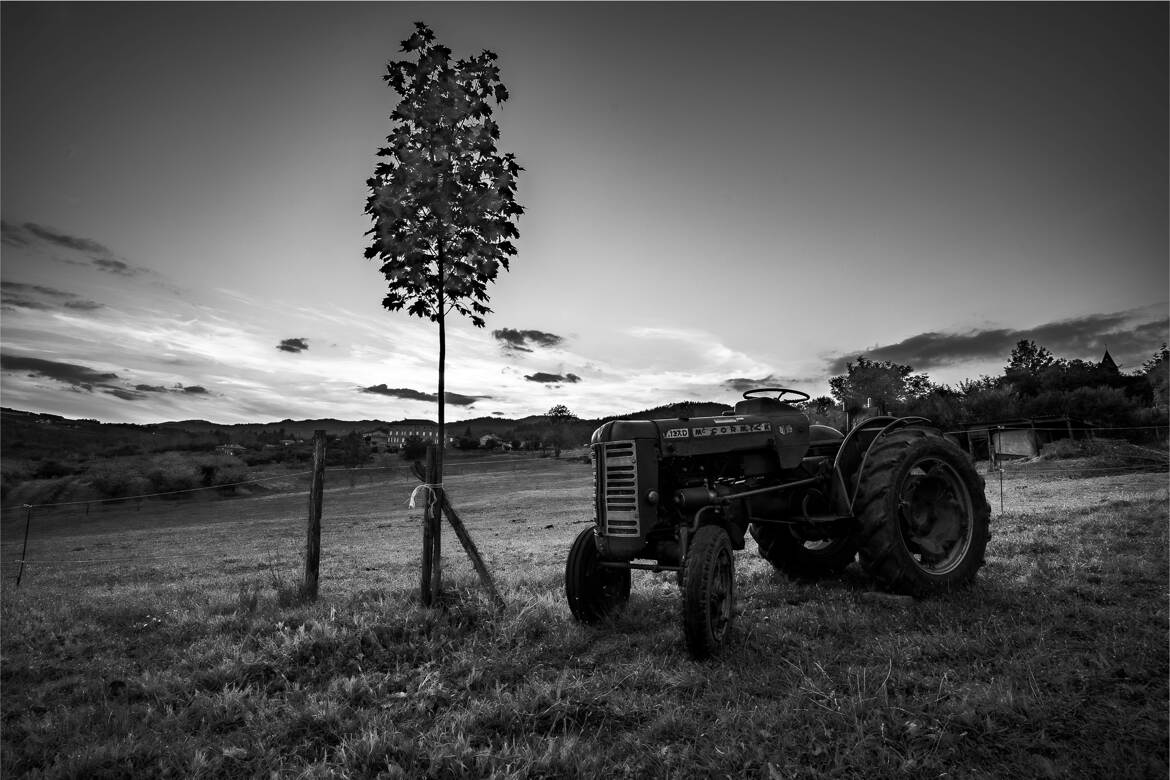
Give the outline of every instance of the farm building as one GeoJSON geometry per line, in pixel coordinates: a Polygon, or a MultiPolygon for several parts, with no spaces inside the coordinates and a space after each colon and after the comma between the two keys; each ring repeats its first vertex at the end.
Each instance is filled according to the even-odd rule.
{"type": "Polygon", "coordinates": [[[388,425],[385,429],[386,437],[384,444],[386,448],[396,450],[402,447],[408,439],[417,438],[424,442],[433,443],[437,442],[438,430],[437,423],[426,420],[415,420],[408,419],[388,425]]]}
{"type": "Polygon", "coordinates": [[[989,421],[969,424],[950,434],[975,460],[988,460],[994,465],[1002,460],[1035,457],[1043,445],[1061,439],[1093,439],[1093,425],[1083,420],[1069,417],[1042,417],[1036,418],[989,421]]]}

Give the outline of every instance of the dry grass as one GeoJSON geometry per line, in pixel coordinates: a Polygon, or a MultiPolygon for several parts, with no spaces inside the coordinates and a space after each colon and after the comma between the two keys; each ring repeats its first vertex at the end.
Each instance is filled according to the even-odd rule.
{"type": "MultiPolygon", "coordinates": [[[[881,599],[858,570],[812,586],[778,579],[751,550],[737,554],[740,615],[730,656],[702,665],[688,660],[679,635],[677,590],[670,575],[636,574],[630,608],[610,626],[590,630],[573,623],[560,593],[564,555],[579,526],[590,519],[589,469],[578,463],[533,462],[523,471],[492,469],[447,477],[449,494],[498,579],[508,607],[494,613],[451,533],[444,534],[446,607],[428,611],[417,606],[419,511],[405,509],[412,483],[402,478],[338,485],[326,492],[320,600],[296,603],[307,497],[278,494],[213,502],[169,502],[35,516],[28,559],[107,562],[29,565],[19,591],[12,582],[24,516],[10,513],[3,525],[2,762],[4,777],[823,777],[1159,777],[1167,776],[1167,501],[1165,475],[1061,481],[1012,475],[1005,482],[1005,512],[995,513],[987,566],[973,589],[926,602],[881,599]]],[[[995,474],[988,485],[992,506],[999,509],[995,474]]]]}

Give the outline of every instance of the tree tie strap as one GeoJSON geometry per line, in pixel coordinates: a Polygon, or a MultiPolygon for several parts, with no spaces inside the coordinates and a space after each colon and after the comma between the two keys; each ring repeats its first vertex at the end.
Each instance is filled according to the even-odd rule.
{"type": "Polygon", "coordinates": [[[419,492],[425,490],[429,492],[434,498],[435,501],[439,500],[439,495],[438,491],[441,491],[443,487],[442,483],[424,483],[417,486],[411,493],[408,506],[413,510],[416,506],[416,498],[419,492]]]}

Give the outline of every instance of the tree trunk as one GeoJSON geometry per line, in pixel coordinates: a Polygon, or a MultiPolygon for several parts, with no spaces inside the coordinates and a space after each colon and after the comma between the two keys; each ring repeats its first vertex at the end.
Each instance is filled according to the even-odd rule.
{"type": "MultiPolygon", "coordinates": [[[[434,470],[431,484],[442,485],[443,475],[445,439],[445,368],[446,346],[445,321],[445,270],[444,263],[445,259],[443,242],[441,234],[438,241],[438,275],[439,279],[438,304],[439,350],[438,381],[438,440],[433,452],[434,470]]],[[[442,580],[441,557],[442,503],[440,494],[434,492],[430,493],[435,499],[429,519],[432,524],[431,555],[431,603],[437,603],[440,597],[442,580]]]]}
{"type": "Polygon", "coordinates": [[[445,445],[445,368],[446,346],[445,321],[445,298],[444,294],[445,276],[445,257],[443,241],[441,236],[438,243],[438,272],[439,280],[438,303],[439,351],[438,366],[438,466],[440,482],[442,476],[443,452],[445,445]]]}

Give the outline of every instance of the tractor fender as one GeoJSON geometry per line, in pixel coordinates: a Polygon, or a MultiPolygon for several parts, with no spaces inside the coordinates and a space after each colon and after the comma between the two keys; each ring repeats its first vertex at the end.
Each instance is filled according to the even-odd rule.
{"type": "Polygon", "coordinates": [[[845,436],[834,460],[830,490],[830,501],[836,512],[842,516],[852,516],[862,474],[870,453],[874,446],[891,432],[912,426],[934,427],[930,420],[920,417],[907,417],[877,416],[861,422],[845,436]]]}

